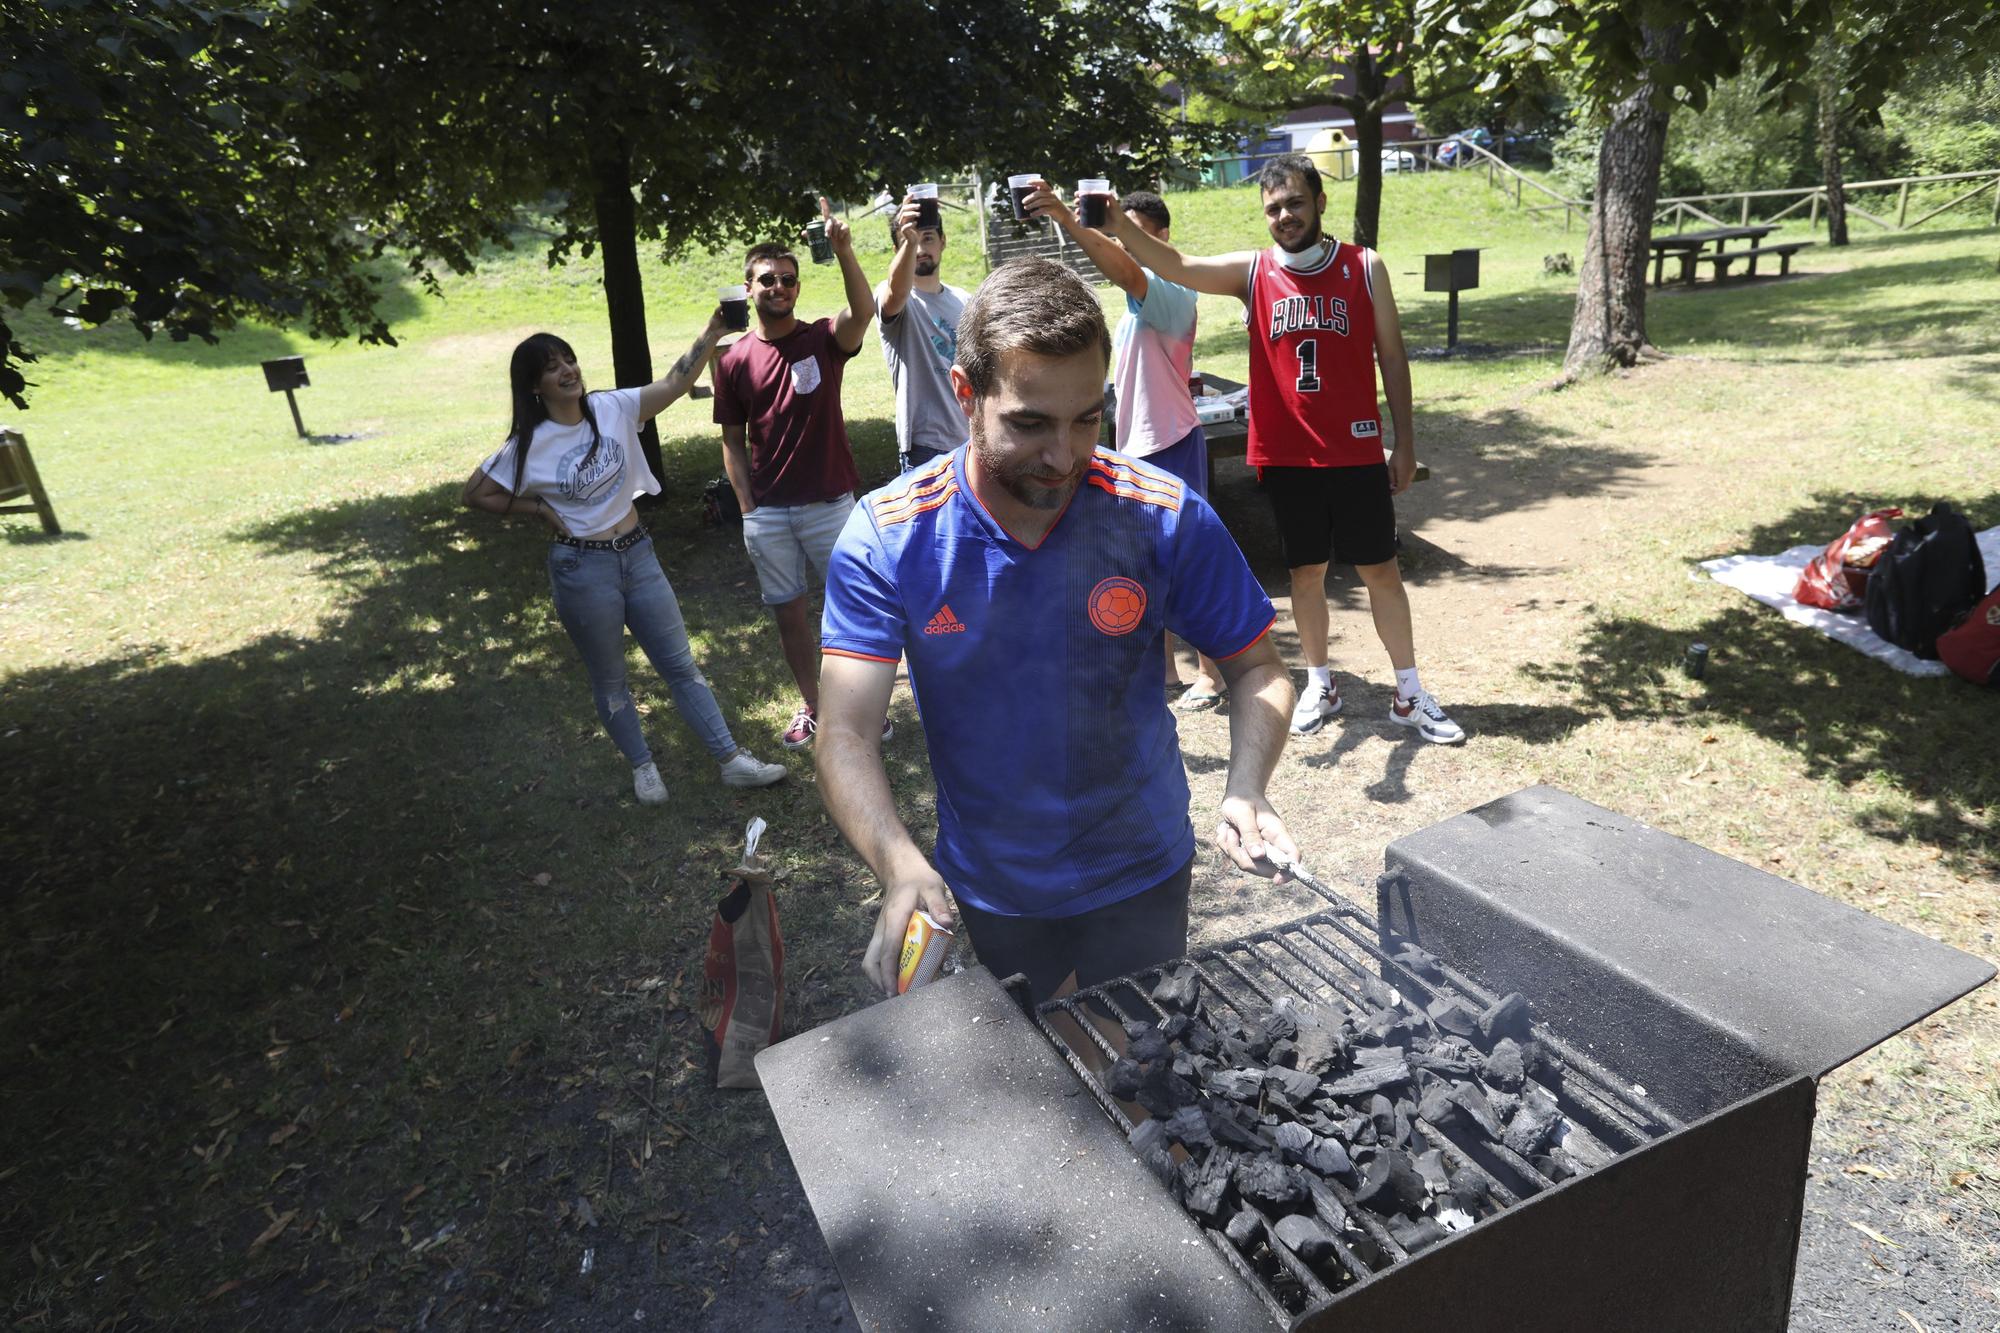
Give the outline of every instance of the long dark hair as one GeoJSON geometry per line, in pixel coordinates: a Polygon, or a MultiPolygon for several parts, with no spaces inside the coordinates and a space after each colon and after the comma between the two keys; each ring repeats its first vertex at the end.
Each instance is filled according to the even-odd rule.
{"type": "MultiPolygon", "coordinates": [[[[560,357],[574,363],[576,359],[573,349],[564,339],[546,332],[532,335],[517,345],[511,357],[509,375],[512,406],[512,422],[509,437],[515,447],[515,466],[512,493],[518,495],[525,472],[525,463],[535,432],[550,417],[535,388],[551,362],[560,357]]],[[[592,462],[601,443],[601,435],[587,395],[581,399],[582,413],[591,430],[591,448],[584,461],[585,466],[592,462]]]]}

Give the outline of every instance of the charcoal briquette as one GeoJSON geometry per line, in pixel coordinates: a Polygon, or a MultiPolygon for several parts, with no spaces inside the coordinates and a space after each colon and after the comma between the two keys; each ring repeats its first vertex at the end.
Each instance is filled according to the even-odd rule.
{"type": "Polygon", "coordinates": [[[1167,1125],[1162,1121],[1148,1118],[1135,1125],[1129,1136],[1129,1141],[1135,1152],[1142,1154],[1152,1150],[1165,1148],[1169,1137],[1167,1125]]]}
{"type": "Polygon", "coordinates": [[[1218,1038],[1214,1030],[1198,1018],[1192,1018],[1178,1038],[1184,1049],[1196,1055],[1213,1056],[1218,1048],[1218,1038]]]}
{"type": "Polygon", "coordinates": [[[1393,1009],[1398,1005],[1399,999],[1396,993],[1388,986],[1378,979],[1371,976],[1362,977],[1361,988],[1363,996],[1371,1008],[1379,1011],[1393,1009]]]}
{"type": "Polygon", "coordinates": [[[1225,1202],[1230,1185],[1235,1156],[1226,1150],[1219,1150],[1198,1161],[1192,1157],[1179,1165],[1183,1204],[1188,1210],[1207,1221],[1219,1225],[1226,1221],[1229,1215],[1225,1202]]]}
{"type": "Polygon", "coordinates": [[[1149,1064],[1171,1060],[1172,1051],[1165,1037],[1156,1027],[1135,1023],[1125,1025],[1128,1040],[1126,1056],[1142,1064],[1149,1064]]]}
{"type": "Polygon", "coordinates": [[[1310,1148],[1314,1141],[1314,1134],[1303,1125],[1293,1122],[1282,1122],[1273,1129],[1272,1138],[1279,1148],[1289,1153],[1302,1155],[1310,1148]]]}
{"type": "Polygon", "coordinates": [[[1512,1119],[1519,1109],[1522,1100],[1519,1093],[1489,1090],[1484,1095],[1492,1116],[1496,1123],[1503,1124],[1512,1119]]]}
{"type": "Polygon", "coordinates": [[[1528,1003],[1520,993],[1514,992],[1504,996],[1485,1009],[1478,1017],[1478,1026],[1484,1045],[1490,1046],[1503,1038],[1530,1039],[1531,1012],[1528,1003]]]}
{"type": "Polygon", "coordinates": [[[1474,1071],[1472,1063],[1465,1057],[1443,1049],[1444,1043],[1436,1043],[1432,1049],[1411,1051],[1407,1059],[1413,1068],[1422,1071],[1430,1071],[1443,1076],[1454,1078],[1465,1078],[1471,1076],[1474,1071]]]}
{"type": "Polygon", "coordinates": [[[1170,1065],[1172,1072],[1181,1077],[1197,1083],[1202,1082],[1202,1075],[1196,1066],[1195,1058],[1183,1052],[1176,1053],[1170,1065]]]}
{"type": "Polygon", "coordinates": [[[1295,1105],[1303,1105],[1319,1094],[1322,1084],[1318,1077],[1307,1072],[1279,1067],[1265,1070],[1264,1081],[1265,1087],[1275,1092],[1280,1092],[1295,1105]]]}
{"type": "Polygon", "coordinates": [[[1174,1013],[1161,1021],[1157,1026],[1159,1032],[1169,1043],[1179,1043],[1196,1021],[1190,1014],[1174,1013]]]}
{"type": "Polygon", "coordinates": [[[1330,1026],[1302,1029],[1295,1045],[1296,1053],[1295,1067],[1321,1076],[1329,1073],[1343,1061],[1346,1053],[1346,1044],[1339,1029],[1330,1026]]]}
{"type": "Polygon", "coordinates": [[[1266,1057],[1269,1063],[1274,1066],[1293,1067],[1298,1066],[1298,1048],[1292,1040],[1280,1040],[1272,1043],[1266,1057]]]}
{"type": "Polygon", "coordinates": [[[1165,1122],[1167,1136],[1191,1151],[1215,1147],[1215,1142],[1206,1114],[1197,1106],[1189,1105],[1177,1109],[1165,1122]]]}
{"type": "Polygon", "coordinates": [[[1470,1037],[1479,1030],[1479,1016],[1468,1006],[1454,997],[1446,996],[1433,1001],[1427,1008],[1426,1012],[1430,1019],[1443,1031],[1461,1037],[1470,1037]]]}
{"type": "Polygon", "coordinates": [[[1263,1236],[1263,1223],[1253,1210],[1245,1208],[1237,1211],[1229,1220],[1225,1229],[1225,1235],[1238,1250],[1247,1250],[1263,1236]]]}
{"type": "Polygon", "coordinates": [[[1490,1187],[1485,1177],[1469,1166],[1464,1166],[1450,1173],[1447,1184],[1448,1191],[1453,1202],[1468,1213],[1475,1213],[1490,1195],[1490,1187]]]}
{"type": "Polygon", "coordinates": [[[1518,1091],[1526,1079],[1526,1064],[1521,1046],[1512,1038],[1503,1038],[1497,1042],[1484,1060],[1481,1072],[1484,1078],[1495,1087],[1507,1091],[1518,1091]]]}
{"type": "Polygon", "coordinates": [[[1207,1118],[1210,1131],[1218,1144],[1242,1151],[1261,1151],[1269,1146],[1257,1129],[1255,1120],[1249,1112],[1237,1104],[1228,1102],[1212,1102],[1207,1109],[1207,1118]]]}
{"type": "Polygon", "coordinates": [[[1505,1147],[1525,1158],[1531,1158],[1542,1151],[1557,1129],[1560,1113],[1552,1098],[1537,1088],[1531,1088],[1523,1097],[1521,1107],[1508,1123],[1504,1137],[1505,1147]]]}
{"type": "Polygon", "coordinates": [[[1254,1102],[1261,1093],[1263,1086],[1263,1069],[1217,1069],[1208,1077],[1206,1085],[1212,1094],[1241,1102],[1254,1102]]]}
{"type": "Polygon", "coordinates": [[[1466,1111],[1480,1131],[1490,1138],[1499,1138],[1502,1133],[1501,1119],[1495,1113],[1489,1103],[1486,1095],[1476,1082],[1454,1083],[1451,1094],[1452,1100],[1466,1111]]]}
{"type": "Polygon", "coordinates": [[[1128,1101],[1134,1099],[1146,1074],[1137,1061],[1127,1058],[1121,1058],[1115,1061],[1104,1077],[1105,1088],[1116,1098],[1128,1101]]]}
{"type": "Polygon", "coordinates": [[[1381,1060],[1358,1064],[1354,1071],[1324,1084],[1323,1089],[1327,1095],[1342,1098],[1359,1097],[1407,1085],[1412,1078],[1411,1068],[1398,1052],[1393,1060],[1381,1060]]]}
{"type": "Polygon", "coordinates": [[[1414,1160],[1415,1168],[1429,1190],[1434,1194],[1447,1192],[1449,1186],[1449,1173],[1445,1164],[1442,1151],[1438,1149],[1432,1149],[1416,1156],[1414,1160]]]}
{"type": "Polygon", "coordinates": [[[1378,1151],[1362,1170],[1362,1181],[1354,1194],[1357,1202],[1384,1216],[1421,1207],[1427,1197],[1423,1181],[1406,1153],[1392,1148],[1385,1148],[1378,1151]]]}
{"type": "Polygon", "coordinates": [[[1275,1155],[1265,1154],[1252,1157],[1238,1158],[1234,1164],[1232,1176],[1236,1189],[1243,1199],[1271,1213],[1289,1213],[1304,1206],[1307,1196],[1306,1187],[1295,1171],[1285,1166],[1275,1155]]]}
{"type": "Polygon", "coordinates": [[[1430,980],[1443,980],[1443,971],[1436,956],[1413,944],[1405,943],[1392,956],[1395,961],[1416,974],[1430,980]]]}
{"type": "Polygon", "coordinates": [[[1274,1225],[1273,1230],[1279,1240],[1309,1266],[1318,1266],[1334,1257],[1334,1240],[1314,1218],[1300,1214],[1292,1214],[1279,1219],[1274,1225]]]}
{"type": "Polygon", "coordinates": [[[1406,1024],[1396,1011],[1380,1010],[1369,1014],[1357,1028],[1357,1036],[1377,1044],[1389,1044],[1393,1036],[1407,1033],[1406,1024]]]}
{"type": "Polygon", "coordinates": [[[1343,1146],[1335,1139],[1316,1136],[1305,1158],[1305,1164],[1322,1177],[1350,1181],[1356,1179],[1356,1173],[1348,1154],[1343,1146]]]}
{"type": "Polygon", "coordinates": [[[1164,974],[1150,995],[1152,1000],[1163,1008],[1188,1013],[1194,1011],[1199,991],[1199,977],[1192,966],[1182,966],[1164,974]]]}
{"type": "Polygon", "coordinates": [[[1395,1102],[1385,1095],[1378,1093],[1370,1097],[1367,1106],[1367,1113],[1370,1120],[1374,1125],[1379,1135],[1392,1133],[1395,1120],[1395,1102]]]}
{"type": "Polygon", "coordinates": [[[1284,1007],[1276,1007],[1263,1017],[1260,1024],[1262,1036],[1270,1043],[1292,1040],[1298,1035],[1299,1025],[1293,1011],[1284,1007]]]}
{"type": "Polygon", "coordinates": [[[1392,1218],[1388,1224],[1388,1229],[1399,1245],[1412,1255],[1445,1238],[1447,1234],[1442,1225],[1434,1218],[1427,1216],[1392,1218]]]}
{"type": "Polygon", "coordinates": [[[1194,1086],[1164,1065],[1154,1065],[1150,1070],[1133,1098],[1153,1116],[1167,1118],[1183,1107],[1193,1106],[1199,1094],[1194,1086]]]}

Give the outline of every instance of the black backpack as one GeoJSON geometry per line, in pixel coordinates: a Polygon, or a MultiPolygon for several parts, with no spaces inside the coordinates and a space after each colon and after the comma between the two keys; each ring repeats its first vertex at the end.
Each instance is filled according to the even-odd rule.
{"type": "Polygon", "coordinates": [[[729,524],[740,525],[743,521],[740,506],[733,487],[727,478],[713,479],[705,485],[702,499],[703,507],[702,512],[703,522],[710,526],[729,524]]]}
{"type": "Polygon", "coordinates": [[[1925,659],[1937,659],[1936,639],[1957,624],[1985,594],[1985,567],[1970,523],[1945,502],[1938,502],[1929,515],[1901,528],[1874,566],[1867,583],[1865,605],[1868,624],[1880,637],[1925,659]]]}

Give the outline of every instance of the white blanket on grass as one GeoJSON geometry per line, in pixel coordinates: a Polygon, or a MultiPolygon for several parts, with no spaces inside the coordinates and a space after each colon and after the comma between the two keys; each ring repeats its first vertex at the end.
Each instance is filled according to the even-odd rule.
{"type": "MultiPolygon", "coordinates": [[[[1797,546],[1775,556],[1741,555],[1702,562],[1701,567],[1716,580],[1780,611],[1787,618],[1839,641],[1912,676],[1942,676],[1952,674],[1942,663],[1920,658],[1874,634],[1862,612],[1838,613],[1800,604],[1792,595],[1800,572],[1824,545],[1797,546]]],[[[1990,589],[2000,583],[2000,526],[1976,534],[1990,589]]]]}

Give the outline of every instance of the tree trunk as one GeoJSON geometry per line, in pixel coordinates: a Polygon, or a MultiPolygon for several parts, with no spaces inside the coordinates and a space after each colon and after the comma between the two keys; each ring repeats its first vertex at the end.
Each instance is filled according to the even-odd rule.
{"type": "MultiPolygon", "coordinates": [[[[1655,86],[1649,73],[1634,91],[1612,107],[1610,123],[1601,142],[1595,198],[1564,367],[1565,376],[1575,378],[1637,363],[1646,347],[1645,301],[1651,227],[1657,199],[1669,113],[1654,105],[1655,86]]],[[[1645,41],[1649,54],[1679,44],[1679,34],[1646,29],[1645,41]]]]}
{"type": "Polygon", "coordinates": [[[1821,155],[1826,200],[1829,244],[1838,247],[1849,244],[1844,183],[1839,152],[1840,106],[1842,87],[1843,62],[1837,40],[1824,36],[1819,43],[1815,61],[1818,71],[1816,131],[1821,155]]]}
{"type": "MultiPolygon", "coordinates": [[[[629,148],[621,138],[609,135],[593,143],[594,206],[612,344],[613,368],[616,388],[641,387],[653,379],[641,276],[637,250],[636,208],[631,185],[629,148]]],[[[656,477],[663,476],[657,429],[649,420],[639,434],[645,459],[656,477]]]]}
{"type": "Polygon", "coordinates": [[[1364,46],[1355,52],[1351,67],[1356,97],[1344,107],[1353,115],[1357,162],[1352,240],[1358,246],[1377,248],[1382,190],[1382,172],[1384,80],[1371,52],[1364,46]]]}

